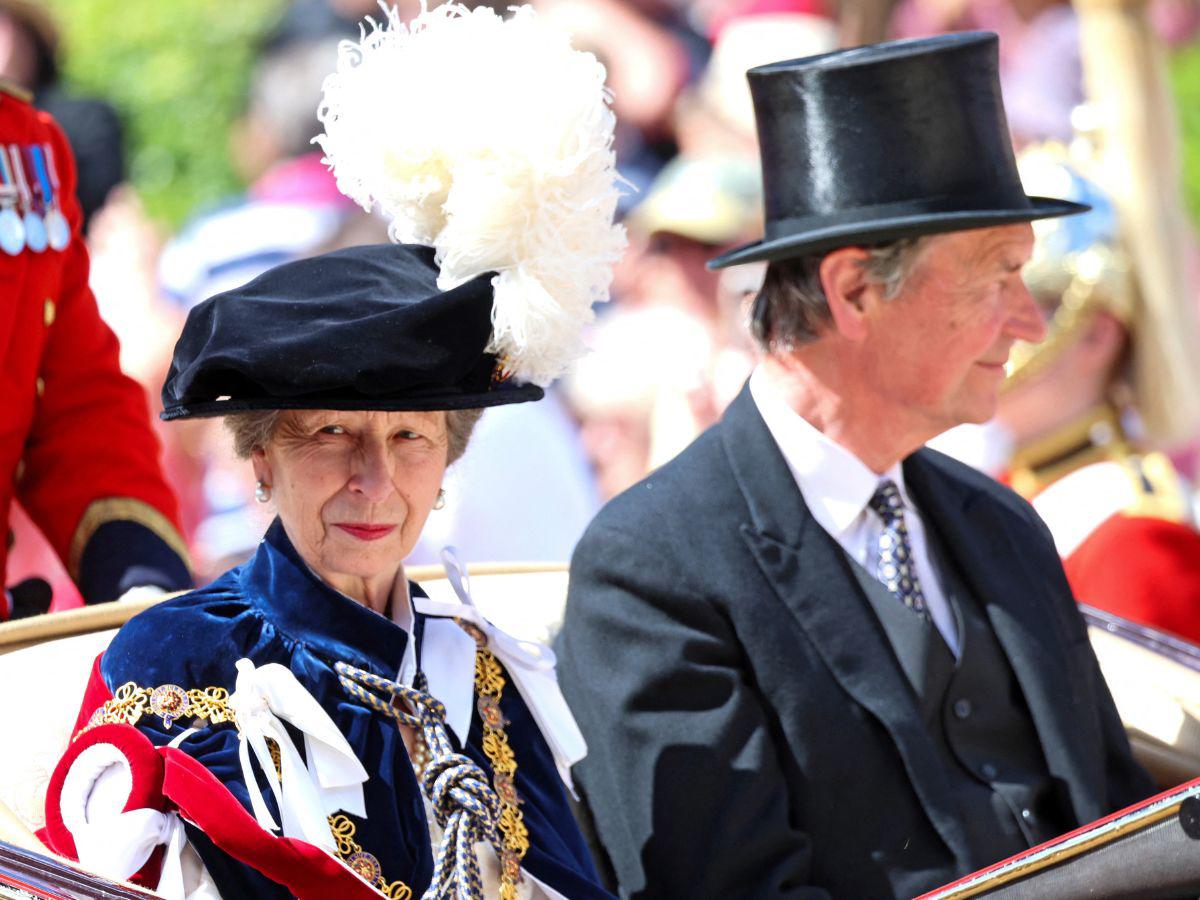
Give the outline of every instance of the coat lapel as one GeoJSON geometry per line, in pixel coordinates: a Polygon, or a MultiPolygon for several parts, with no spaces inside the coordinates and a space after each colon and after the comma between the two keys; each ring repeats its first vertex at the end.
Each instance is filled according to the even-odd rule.
{"type": "Polygon", "coordinates": [[[896,745],[910,779],[935,828],[959,861],[970,858],[966,837],[957,817],[951,786],[924,726],[912,690],[842,551],[811,515],[786,463],[745,387],[728,409],[720,425],[727,457],[751,514],[740,530],[765,577],[809,638],[840,687],[884,725],[896,745]]]}
{"type": "Polygon", "coordinates": [[[1079,822],[1090,821],[1102,814],[1086,786],[1100,783],[1099,768],[1088,765],[1087,724],[1076,714],[1074,685],[1064,653],[1071,643],[1052,612],[1046,593],[1056,589],[1028,566],[1027,534],[1013,534],[1014,515],[988,494],[938,470],[943,465],[931,451],[922,450],[905,462],[905,480],[929,528],[935,528],[939,539],[954,558],[983,607],[1021,687],[1051,773],[1067,781],[1079,822]]]}

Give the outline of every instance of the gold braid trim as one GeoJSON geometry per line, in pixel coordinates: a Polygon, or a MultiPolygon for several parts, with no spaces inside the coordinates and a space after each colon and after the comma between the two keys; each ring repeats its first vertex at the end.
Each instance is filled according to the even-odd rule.
{"type": "Polygon", "coordinates": [[[87,544],[100,527],[110,521],[131,521],[143,526],[160,538],[179,556],[190,572],[193,568],[185,542],[170,520],[157,509],[144,501],[127,497],[114,497],[95,500],[85,510],[72,538],[67,561],[68,573],[73,580],[78,582],[82,557],[87,544]]]}
{"type": "Polygon", "coordinates": [[[355,839],[357,826],[346,814],[339,813],[328,817],[330,828],[337,845],[337,853],[343,862],[362,879],[375,887],[392,900],[410,900],[413,891],[400,879],[388,883],[383,877],[381,865],[375,856],[365,851],[355,839]]]}
{"type": "Polygon", "coordinates": [[[236,724],[235,715],[228,702],[228,690],[220,687],[194,688],[187,691],[178,685],[168,684],[153,688],[141,687],[131,681],[122,685],[114,692],[114,696],[93,712],[86,725],[74,736],[73,740],[92,728],[102,724],[123,724],[136,725],[147,712],[159,716],[165,729],[170,729],[176,720],[206,720],[210,726],[228,722],[236,724]]]}
{"type": "MultiPolygon", "coordinates": [[[[9,80],[0,78],[0,93],[11,95],[22,102],[28,104],[33,102],[33,94],[24,88],[9,80]]],[[[38,16],[42,15],[39,11],[38,16]]]]}
{"type": "Polygon", "coordinates": [[[493,769],[493,786],[499,799],[500,815],[497,825],[503,847],[500,853],[501,872],[500,893],[501,900],[516,900],[521,862],[530,845],[528,832],[519,805],[521,801],[515,786],[517,763],[504,727],[507,723],[501,711],[500,704],[506,683],[501,666],[486,646],[486,640],[476,629],[466,628],[477,640],[475,687],[478,695],[477,706],[482,722],[482,747],[493,769]]]}

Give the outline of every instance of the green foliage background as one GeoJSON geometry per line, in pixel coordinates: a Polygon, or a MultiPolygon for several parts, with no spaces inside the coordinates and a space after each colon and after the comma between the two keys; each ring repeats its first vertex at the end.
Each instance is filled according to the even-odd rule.
{"type": "Polygon", "coordinates": [[[229,126],[239,114],[258,40],[277,20],[286,0],[47,0],[64,34],[64,74],[69,85],[80,93],[103,97],[117,108],[125,123],[128,170],[151,215],[170,227],[177,226],[195,210],[228,196],[241,187],[229,163],[227,145],[229,126]]]}
{"type": "MultiPolygon", "coordinates": [[[[68,82],[79,91],[105,97],[117,107],[126,124],[130,174],[151,215],[173,228],[198,209],[224,198],[241,188],[227,158],[228,127],[239,113],[257,43],[277,19],[288,0],[46,0],[59,19],[65,40],[65,72],[68,82]]],[[[1187,199],[1194,218],[1200,222],[1200,45],[1176,53],[1170,64],[1180,114],[1187,199]]]]}
{"type": "Polygon", "coordinates": [[[1182,142],[1182,156],[1186,197],[1193,221],[1200,222],[1200,46],[1193,46],[1176,53],[1171,63],[1171,75],[1179,113],[1182,142]]]}

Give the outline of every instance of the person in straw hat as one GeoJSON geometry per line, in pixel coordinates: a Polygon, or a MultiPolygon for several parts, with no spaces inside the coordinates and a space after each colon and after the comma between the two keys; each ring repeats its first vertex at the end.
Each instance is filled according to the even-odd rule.
{"type": "Polygon", "coordinates": [[[856,48],[750,70],[762,162],[766,236],[716,258],[715,267],[767,260],[767,276],[749,314],[762,359],[721,420],[679,456],[604,508],[576,548],[560,647],[562,685],[592,750],[576,772],[625,897],[912,897],[1136,801],[1152,788],[1133,758],[1052,542],[1029,505],[1005,487],[922,445],[945,428],[991,417],[1013,343],[1041,339],[1045,324],[1020,275],[1034,243],[1030,220],[1079,212],[1079,204],[1025,195],[1018,177],[998,88],[996,36],[967,33],[856,48]]]}
{"type": "Polygon", "coordinates": [[[284,265],[196,306],[187,319],[163,393],[166,420],[225,415],[238,453],[255,469],[260,502],[273,504],[278,514],[252,559],[205,587],[155,607],[126,623],[95,665],[72,742],[52,778],[46,808],[48,844],[104,875],[142,881],[167,897],[605,898],[568,805],[563,779],[586,748],[556,685],[551,652],[508,636],[483,619],[472,602],[465,572],[451,552],[445,563],[458,600],[434,602],[405,577],[404,560],[439,501],[445,468],[461,454],[482,408],[537,399],[574,355],[593,302],[602,298],[624,235],[612,222],[617,192],[604,68],[524,8],[505,20],[490,11],[449,4],[424,11],[406,28],[394,10],[341,49],[338,68],[325,84],[319,141],[345,193],[389,218],[392,244],[351,248],[284,265]]]}

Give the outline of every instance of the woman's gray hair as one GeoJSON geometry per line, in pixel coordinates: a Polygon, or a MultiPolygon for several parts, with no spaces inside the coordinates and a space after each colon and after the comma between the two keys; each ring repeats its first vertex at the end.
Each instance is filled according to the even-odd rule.
{"type": "MultiPolygon", "coordinates": [[[[254,450],[266,446],[276,433],[282,416],[283,410],[263,410],[234,413],[225,416],[225,426],[232,436],[235,455],[241,459],[249,459],[254,450]]],[[[447,456],[447,466],[453,463],[463,456],[473,431],[483,413],[483,409],[446,410],[447,456]]]]}
{"type": "Polygon", "coordinates": [[[224,417],[224,425],[232,437],[234,453],[240,459],[249,459],[254,450],[265,447],[275,433],[282,414],[282,410],[261,410],[232,413],[224,417]]]}
{"type": "Polygon", "coordinates": [[[446,412],[447,435],[448,441],[447,465],[454,463],[465,453],[471,436],[484,411],[482,408],[471,409],[451,410],[446,412]]]}
{"type": "MultiPolygon", "coordinates": [[[[749,324],[752,335],[760,347],[767,352],[801,345],[814,340],[830,321],[830,310],[820,279],[820,264],[827,255],[827,251],[769,263],[763,283],[751,307],[749,324]]],[[[869,257],[861,263],[869,281],[883,286],[885,299],[889,300],[898,295],[928,241],[928,235],[899,240],[867,249],[869,257]]]]}

